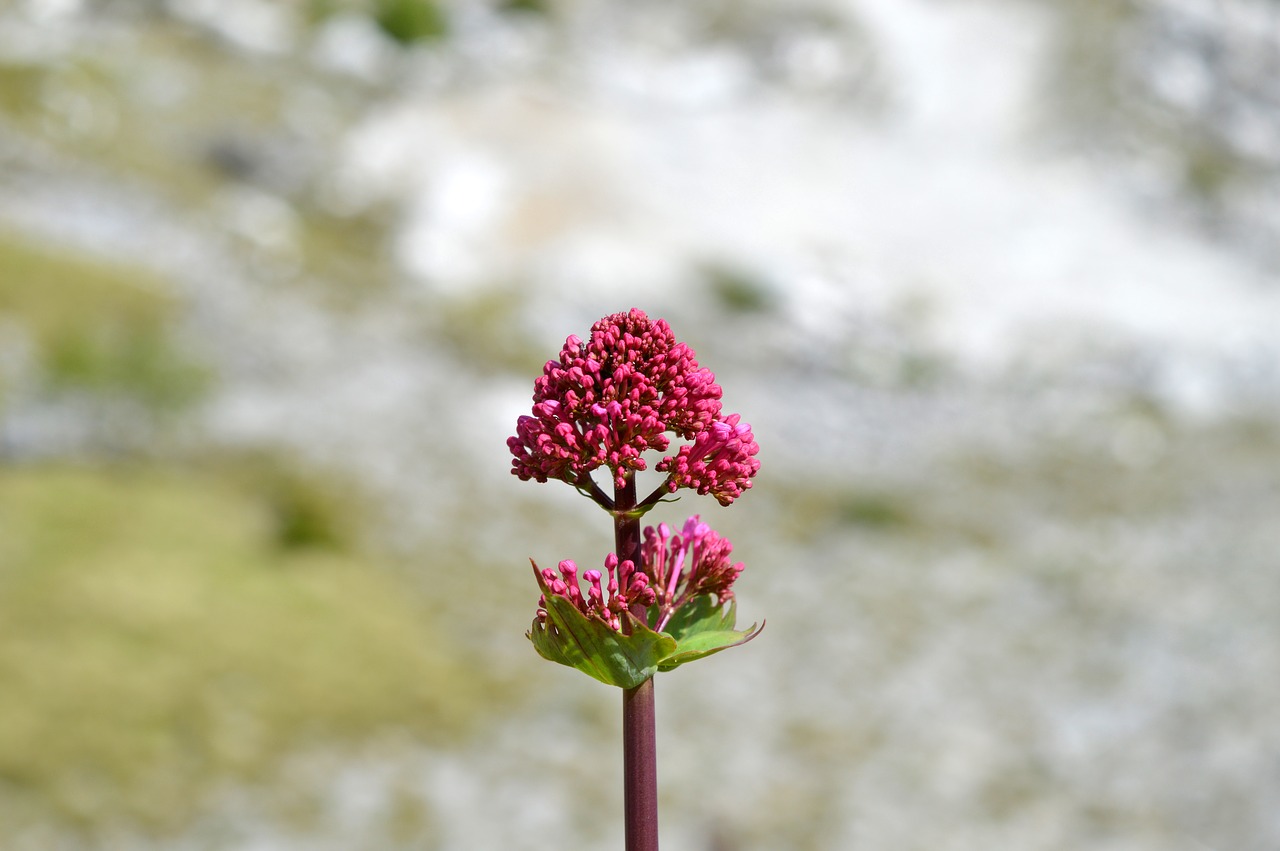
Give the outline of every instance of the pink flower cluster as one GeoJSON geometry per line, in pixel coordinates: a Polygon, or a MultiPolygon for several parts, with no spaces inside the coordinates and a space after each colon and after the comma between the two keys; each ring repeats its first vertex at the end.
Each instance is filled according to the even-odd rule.
{"type": "Polygon", "coordinates": [[[692,487],[700,494],[713,494],[722,505],[729,505],[751,486],[750,479],[759,471],[759,461],[754,457],[759,451],[749,425],[740,422],[740,415],[734,414],[712,424],[709,429],[697,435],[692,444],[682,446],[676,455],[664,458],[657,464],[657,470],[669,473],[666,486],[671,493],[682,487],[692,487]]]}
{"type": "Polygon", "coordinates": [[[621,629],[621,614],[637,605],[645,607],[659,605],[656,630],[661,631],[679,607],[703,595],[714,595],[720,604],[733,599],[732,585],[744,569],[743,562],[731,563],[732,544],[695,516],[687,520],[677,535],[667,524],[646,528],[643,534],[641,570],[637,570],[630,560],[619,562],[616,554],[610,553],[605,560],[607,578],[597,570],[587,570],[582,575],[589,585],[586,594],[582,592],[575,563],[570,560],[560,561],[558,571],[533,567],[543,592],[538,604],[537,620],[543,623],[547,620],[546,594],[550,593],[568,599],[584,615],[601,619],[615,630],[621,629]]]}
{"type": "Polygon", "coordinates": [[[659,607],[658,632],[663,629],[676,609],[697,597],[712,594],[721,604],[733,599],[732,585],[744,569],[743,563],[730,563],[732,544],[694,515],[687,520],[679,533],[675,534],[667,524],[645,528],[643,537],[642,563],[655,593],[655,601],[659,607]]]}
{"type": "Polygon", "coordinates": [[[654,603],[656,595],[646,574],[637,570],[629,559],[619,563],[616,554],[611,553],[606,557],[605,566],[608,577],[607,583],[603,583],[603,575],[597,570],[587,570],[582,574],[589,584],[587,595],[583,595],[577,574],[577,566],[572,560],[566,560],[559,562],[559,575],[552,569],[538,570],[536,563],[532,566],[545,593],[540,597],[536,617],[538,622],[545,623],[547,618],[546,592],[568,599],[584,615],[601,619],[616,631],[621,629],[621,614],[637,604],[647,607],[654,603]]]}
{"type": "Polygon", "coordinates": [[[524,480],[560,479],[582,488],[591,485],[590,472],[607,465],[617,488],[622,488],[633,473],[647,469],[643,454],[646,450],[667,451],[670,433],[694,442],[659,463],[659,471],[670,471],[666,485],[671,492],[682,486],[713,494],[726,506],[747,488],[760,463],[753,457],[758,450],[748,426],[739,424],[739,416],[721,417],[721,389],[711,371],[699,365],[691,348],[676,340],[665,320],[653,320],[635,307],[627,313],[610,314],[593,324],[588,341],[569,336],[557,361],[548,361],[535,384],[531,414],[519,418],[515,435],[507,440],[513,456],[512,473],[524,480]]]}

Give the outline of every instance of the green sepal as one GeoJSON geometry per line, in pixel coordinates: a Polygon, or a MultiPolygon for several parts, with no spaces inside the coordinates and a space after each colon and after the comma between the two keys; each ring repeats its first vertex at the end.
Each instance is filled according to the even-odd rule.
{"type": "Polygon", "coordinates": [[[659,661],[658,671],[670,671],[682,665],[747,642],[754,638],[765,627],[762,622],[758,627],[754,624],[746,630],[736,630],[736,601],[722,604],[710,594],[699,597],[676,610],[667,624],[667,633],[675,639],[677,645],[674,651],[659,661]]]}
{"type": "Polygon", "coordinates": [[[602,620],[584,615],[568,599],[549,593],[545,595],[546,623],[535,621],[528,635],[541,657],[577,669],[603,683],[626,689],[636,687],[659,671],[659,662],[677,650],[676,640],[669,635],[655,632],[626,612],[622,616],[629,621],[631,633],[627,635],[614,630],[602,620]]]}

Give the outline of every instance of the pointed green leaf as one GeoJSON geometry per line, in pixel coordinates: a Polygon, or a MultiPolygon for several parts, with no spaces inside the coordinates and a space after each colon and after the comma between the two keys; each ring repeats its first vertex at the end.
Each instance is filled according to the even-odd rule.
{"type": "Polygon", "coordinates": [[[729,648],[744,644],[754,638],[765,627],[762,622],[758,628],[754,625],[745,631],[729,629],[719,630],[710,630],[694,633],[679,642],[675,651],[661,660],[658,666],[659,671],[670,671],[683,664],[697,660],[729,648]]]}

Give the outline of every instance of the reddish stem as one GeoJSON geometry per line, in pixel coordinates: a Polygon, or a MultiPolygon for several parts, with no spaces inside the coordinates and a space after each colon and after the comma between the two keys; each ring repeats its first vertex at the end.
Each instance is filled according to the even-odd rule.
{"type": "Polygon", "coordinates": [[[626,851],[658,851],[658,821],[654,681],[652,677],[640,685],[623,691],[623,721],[625,844],[626,851]]]}
{"type": "MultiPolygon", "coordinates": [[[[623,692],[623,730],[625,851],[658,851],[658,823],[656,745],[656,721],[653,678],[623,692]]],[[[614,506],[615,544],[619,561],[631,560],[638,570],[641,563],[640,518],[629,514],[637,505],[635,479],[629,476],[624,485],[615,490],[614,506]]],[[[646,617],[646,607],[637,604],[631,613],[643,621],[646,617]]]]}
{"type": "MultiPolygon", "coordinates": [[[[631,560],[638,570],[642,567],[640,518],[631,514],[637,506],[636,487],[633,476],[628,476],[623,486],[615,488],[613,508],[616,551],[619,561],[631,560]]],[[[643,607],[632,611],[638,617],[642,617],[643,607]]]]}

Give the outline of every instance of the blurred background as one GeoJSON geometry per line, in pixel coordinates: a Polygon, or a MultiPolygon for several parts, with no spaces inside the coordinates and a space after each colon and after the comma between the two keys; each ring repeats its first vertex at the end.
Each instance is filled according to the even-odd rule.
{"type": "Polygon", "coordinates": [[[618,694],[537,657],[524,637],[537,599],[526,558],[597,564],[612,544],[607,517],[568,487],[516,481],[505,445],[544,361],[601,315],[637,306],[668,321],[716,375],[763,448],[757,486],[729,509],[690,495],[649,517],[673,522],[697,512],[735,542],[741,619],[769,623],[753,644],[658,680],[662,834],[669,849],[885,851],[1269,851],[1280,846],[1280,4],[1272,0],[629,0],[5,0],[0,3],[0,850],[606,849],[622,846],[618,694]]]}

